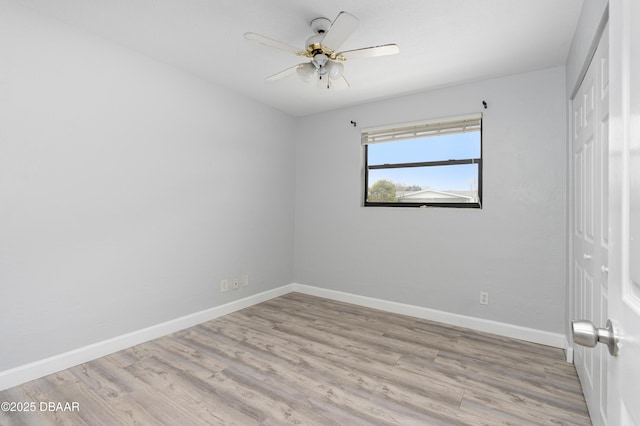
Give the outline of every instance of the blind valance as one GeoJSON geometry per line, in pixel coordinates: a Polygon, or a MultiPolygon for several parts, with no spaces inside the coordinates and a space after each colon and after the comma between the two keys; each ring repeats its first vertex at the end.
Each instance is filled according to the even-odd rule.
{"type": "Polygon", "coordinates": [[[396,141],[426,137],[480,131],[481,127],[482,113],[478,113],[462,116],[436,119],[424,121],[362,129],[361,141],[362,145],[396,141]]]}

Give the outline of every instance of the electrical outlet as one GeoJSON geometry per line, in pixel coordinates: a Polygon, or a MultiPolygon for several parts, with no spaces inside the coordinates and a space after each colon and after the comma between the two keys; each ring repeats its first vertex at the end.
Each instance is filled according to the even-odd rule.
{"type": "Polygon", "coordinates": [[[489,296],[488,292],[481,291],[480,294],[480,304],[487,305],[489,304],[489,296]]]}
{"type": "Polygon", "coordinates": [[[249,284],[249,275],[243,275],[242,286],[243,287],[247,287],[249,284]]]}
{"type": "Polygon", "coordinates": [[[234,277],[232,287],[235,291],[236,290],[238,289],[240,285],[239,286],[239,281],[236,277],[235,279],[234,277]]]}
{"type": "Polygon", "coordinates": [[[220,286],[220,290],[221,292],[225,292],[229,290],[228,280],[224,279],[225,280],[221,280],[220,286]]]}

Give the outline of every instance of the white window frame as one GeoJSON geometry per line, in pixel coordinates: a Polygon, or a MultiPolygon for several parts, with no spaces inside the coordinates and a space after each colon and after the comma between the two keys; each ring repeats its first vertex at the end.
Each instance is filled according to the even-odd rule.
{"type": "Polygon", "coordinates": [[[361,143],[364,153],[364,177],[363,206],[368,207],[445,207],[468,208],[482,208],[482,153],[483,133],[482,129],[483,117],[482,112],[459,116],[442,118],[406,123],[366,128],[361,131],[361,143]],[[441,166],[453,166],[463,164],[478,164],[478,199],[473,202],[426,202],[368,201],[369,183],[369,170],[381,169],[441,166]],[[368,145],[382,143],[392,143],[398,141],[453,134],[459,134],[469,132],[480,132],[480,157],[476,158],[436,161],[369,165],[368,160],[368,145]]]}

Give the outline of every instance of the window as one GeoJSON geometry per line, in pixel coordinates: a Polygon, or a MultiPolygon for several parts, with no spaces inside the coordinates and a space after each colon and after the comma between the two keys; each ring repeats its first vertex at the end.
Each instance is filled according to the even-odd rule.
{"type": "Polygon", "coordinates": [[[365,162],[364,191],[364,206],[413,207],[448,207],[481,208],[482,196],[482,113],[466,116],[366,129],[362,130],[362,140],[365,162]]]}

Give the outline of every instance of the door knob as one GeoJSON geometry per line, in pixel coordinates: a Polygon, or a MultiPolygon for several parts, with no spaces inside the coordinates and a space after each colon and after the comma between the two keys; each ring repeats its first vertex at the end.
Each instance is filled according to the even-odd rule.
{"type": "Polygon", "coordinates": [[[602,265],[601,268],[601,272],[604,273],[608,273],[609,270],[607,266],[602,265]]]}
{"type": "Polygon", "coordinates": [[[589,260],[593,257],[592,256],[588,254],[584,253],[586,254],[583,254],[583,258],[588,261],[589,260]]]}
{"type": "Polygon", "coordinates": [[[618,349],[618,339],[614,331],[613,326],[610,320],[607,320],[606,327],[604,328],[596,328],[592,322],[583,320],[572,321],[572,329],[573,339],[576,344],[588,347],[595,347],[599,342],[607,345],[610,354],[614,356],[617,355],[618,349]]]}

